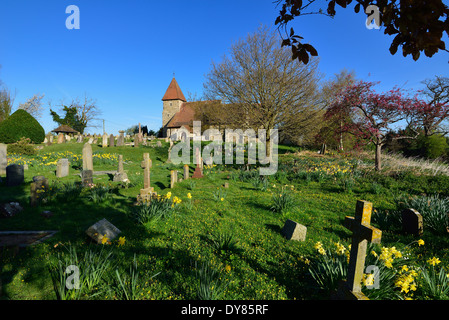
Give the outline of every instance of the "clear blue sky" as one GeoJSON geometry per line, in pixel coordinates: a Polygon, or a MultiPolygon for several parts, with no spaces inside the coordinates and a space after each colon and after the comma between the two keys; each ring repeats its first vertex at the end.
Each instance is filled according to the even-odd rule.
{"type": "MultiPolygon", "coordinates": [[[[0,0],[0,78],[11,91],[16,93],[13,111],[30,97],[37,93],[45,94],[45,112],[40,121],[47,133],[56,127],[49,114],[48,100],[54,105],[63,100],[68,104],[73,98],[87,96],[96,99],[106,125],[106,132],[115,134],[136,124],[148,125],[149,129],[158,130],[162,124],[162,98],[175,72],[177,80],[186,97],[189,91],[201,96],[204,77],[208,72],[212,61],[218,62],[234,42],[255,31],[261,23],[272,27],[279,10],[271,0],[174,0],[168,1],[135,0],[0,0]],[[80,11],[80,30],[67,30],[65,23],[67,18],[66,7],[73,4],[78,6],[80,11]]],[[[292,24],[296,31],[315,46],[320,56],[319,70],[329,78],[345,68],[354,71],[359,79],[382,82],[376,89],[386,91],[397,85],[407,89],[418,89],[422,87],[421,81],[439,74],[448,76],[449,64],[449,53],[441,52],[430,58],[423,56],[417,63],[410,57],[404,58],[399,50],[395,56],[390,55],[388,49],[392,38],[383,34],[383,30],[368,30],[365,26],[366,17],[363,13],[355,14],[353,10],[337,8],[337,16],[333,19],[323,16],[309,16],[296,19],[292,24]]],[[[89,133],[102,133],[102,122],[97,129],[89,129],[89,133]]]]}

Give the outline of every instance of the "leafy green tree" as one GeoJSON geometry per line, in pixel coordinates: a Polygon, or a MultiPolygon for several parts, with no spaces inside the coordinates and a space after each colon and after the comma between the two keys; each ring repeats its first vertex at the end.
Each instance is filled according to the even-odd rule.
{"type": "Polygon", "coordinates": [[[384,28],[384,34],[394,36],[389,49],[392,55],[396,54],[399,46],[401,46],[403,56],[412,55],[414,60],[418,60],[422,51],[427,57],[431,57],[440,50],[448,52],[443,40],[444,33],[449,34],[449,7],[440,0],[422,0],[418,1],[408,0],[331,0],[326,2],[319,0],[276,0],[277,5],[281,5],[281,9],[275,23],[285,35],[282,45],[292,47],[292,59],[297,59],[307,64],[310,56],[317,56],[318,52],[310,43],[302,43],[303,37],[296,34],[293,28],[288,29],[289,23],[297,17],[316,14],[332,17],[336,15],[336,6],[347,8],[351,3],[355,3],[354,10],[357,14],[361,8],[370,20],[374,12],[379,15],[379,19],[384,28]]]}
{"type": "Polygon", "coordinates": [[[63,112],[65,113],[64,117],[59,116],[56,112],[50,109],[50,113],[54,121],[60,125],[66,125],[81,133],[83,133],[85,128],[86,128],[86,124],[80,118],[77,113],[77,110],[75,106],[63,106],[63,112]]]}
{"type": "Polygon", "coordinates": [[[9,144],[14,143],[18,141],[23,138],[29,138],[32,143],[38,144],[43,142],[45,138],[45,131],[38,121],[27,112],[23,109],[19,109],[16,111],[4,121],[0,123],[0,142],[9,144]]]}

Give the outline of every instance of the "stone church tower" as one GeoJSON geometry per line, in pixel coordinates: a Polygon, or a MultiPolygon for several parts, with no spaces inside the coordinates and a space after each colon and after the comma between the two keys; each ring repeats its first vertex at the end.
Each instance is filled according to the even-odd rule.
{"type": "Polygon", "coordinates": [[[167,137],[167,126],[168,124],[175,114],[179,112],[183,103],[187,101],[186,100],[174,76],[171,82],[162,99],[163,103],[162,121],[163,133],[163,137],[167,137]]]}

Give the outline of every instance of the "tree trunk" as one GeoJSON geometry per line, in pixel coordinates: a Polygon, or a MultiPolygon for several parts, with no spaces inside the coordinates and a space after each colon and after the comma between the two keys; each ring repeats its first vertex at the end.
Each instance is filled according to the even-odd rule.
{"type": "Polygon", "coordinates": [[[380,143],[376,143],[375,163],[375,169],[376,171],[380,171],[381,169],[381,152],[382,144],[380,143]]]}
{"type": "Polygon", "coordinates": [[[344,151],[343,144],[342,125],[343,127],[342,122],[342,120],[340,120],[340,133],[339,131],[340,138],[340,142],[339,140],[340,146],[339,145],[340,151],[344,151]]]}

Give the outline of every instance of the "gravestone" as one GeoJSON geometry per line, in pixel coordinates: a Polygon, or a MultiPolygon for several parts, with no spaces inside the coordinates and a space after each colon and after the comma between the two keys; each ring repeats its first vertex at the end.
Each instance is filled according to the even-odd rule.
{"type": "Polygon", "coordinates": [[[122,131],[119,131],[119,136],[117,140],[117,146],[124,146],[124,131],[120,130],[122,131]]]}
{"type": "Polygon", "coordinates": [[[121,233],[121,231],[106,219],[102,219],[91,226],[86,230],[86,234],[95,241],[98,243],[96,244],[101,244],[104,236],[106,236],[108,240],[112,240],[117,237],[117,235],[121,233]]]}
{"type": "Polygon", "coordinates": [[[56,173],[56,177],[60,178],[65,177],[69,175],[69,160],[64,158],[65,159],[59,159],[57,163],[56,173]]]}
{"type": "Polygon", "coordinates": [[[128,177],[127,175],[124,171],[123,164],[123,155],[119,155],[118,158],[118,167],[117,171],[114,175],[113,180],[115,182],[124,182],[128,181],[128,177]]]}
{"type": "Polygon", "coordinates": [[[10,187],[13,186],[17,186],[23,183],[24,181],[24,165],[12,164],[6,167],[6,185],[10,187]]]}
{"type": "Polygon", "coordinates": [[[77,137],[77,143],[83,143],[83,139],[84,141],[83,136],[82,134],[81,134],[80,133],[77,137]]]}
{"type": "Polygon", "coordinates": [[[134,140],[134,147],[138,147],[139,145],[139,140],[138,135],[135,135],[134,140]]]}
{"type": "Polygon", "coordinates": [[[147,201],[151,201],[151,198],[154,191],[154,188],[150,186],[151,180],[151,173],[152,161],[149,156],[149,153],[144,153],[143,157],[144,159],[141,163],[141,168],[145,169],[144,170],[144,188],[140,189],[140,193],[137,197],[137,201],[140,202],[147,201]]]}
{"type": "Polygon", "coordinates": [[[361,284],[364,271],[367,246],[368,241],[375,243],[380,243],[382,231],[376,228],[375,228],[370,225],[372,210],[372,203],[365,201],[357,200],[355,217],[345,217],[344,226],[353,232],[349,263],[347,275],[347,280],[342,282],[334,298],[346,300],[367,300],[368,298],[361,292],[361,284]]]}
{"type": "Polygon", "coordinates": [[[177,170],[171,170],[170,175],[171,179],[170,180],[170,188],[173,188],[175,184],[176,184],[178,179],[177,178],[177,172],[178,174],[177,170]]]}
{"type": "Polygon", "coordinates": [[[37,205],[40,198],[42,198],[41,194],[48,190],[49,186],[49,184],[48,179],[47,179],[43,176],[33,176],[33,181],[30,185],[30,206],[35,206],[37,205]]]}
{"type": "Polygon", "coordinates": [[[92,148],[90,143],[86,143],[83,148],[82,152],[83,156],[83,170],[92,170],[93,172],[93,161],[92,148]]]}
{"type": "Polygon", "coordinates": [[[307,227],[304,226],[289,219],[285,222],[284,226],[281,231],[282,235],[287,238],[287,240],[306,241],[307,227]]]}
{"type": "Polygon", "coordinates": [[[23,209],[18,202],[8,202],[10,203],[6,203],[0,204],[0,216],[5,218],[9,218],[14,216],[18,213],[22,211],[23,209]]]}
{"type": "Polygon", "coordinates": [[[421,236],[423,233],[423,218],[421,214],[417,211],[413,209],[405,209],[401,212],[402,220],[403,232],[409,234],[411,234],[417,236],[421,236]]]}
{"type": "Polygon", "coordinates": [[[114,147],[115,145],[115,139],[113,134],[112,133],[109,137],[109,147],[114,147]]]}
{"type": "Polygon", "coordinates": [[[190,179],[189,178],[189,165],[187,164],[185,164],[183,168],[184,168],[184,180],[190,179]]]}
{"type": "Polygon", "coordinates": [[[89,138],[87,143],[90,144],[92,144],[94,139],[95,138],[91,137],[89,138]]]}
{"type": "Polygon", "coordinates": [[[57,143],[60,144],[65,143],[65,137],[63,133],[59,133],[58,136],[58,138],[57,143]]]}
{"type": "Polygon", "coordinates": [[[102,147],[105,148],[108,146],[108,137],[106,133],[104,133],[102,137],[102,147]]]}
{"type": "Polygon", "coordinates": [[[93,170],[82,170],[81,173],[82,184],[85,188],[86,187],[93,184],[93,170]]]}
{"type": "Polygon", "coordinates": [[[161,141],[158,140],[157,143],[157,147],[162,147],[162,145],[161,141]]]}
{"type": "Polygon", "coordinates": [[[0,143],[0,176],[2,176],[6,175],[7,159],[7,145],[5,144],[0,143]]]}

